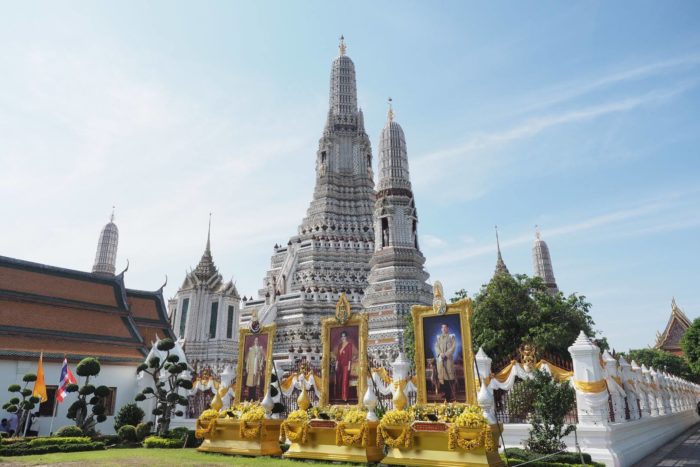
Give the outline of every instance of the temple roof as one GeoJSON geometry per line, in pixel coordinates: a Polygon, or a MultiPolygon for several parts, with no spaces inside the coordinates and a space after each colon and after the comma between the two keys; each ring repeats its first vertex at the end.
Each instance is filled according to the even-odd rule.
{"type": "Polygon", "coordinates": [[[62,360],[64,353],[76,358],[94,356],[106,361],[127,363],[140,362],[146,354],[155,334],[161,337],[174,337],[168,322],[161,290],[148,292],[125,289],[123,275],[107,276],[56,267],[0,256],[0,358],[33,358],[43,351],[47,360],[62,360]]]}
{"type": "Polygon", "coordinates": [[[657,333],[657,340],[655,348],[679,355],[683,355],[680,342],[687,329],[691,326],[691,321],[677,305],[674,297],[671,306],[672,307],[671,314],[663,333],[657,333]]]}
{"type": "Polygon", "coordinates": [[[505,274],[510,274],[508,269],[502,257],[500,247],[500,243],[497,228],[496,226],[497,253],[497,261],[495,269],[494,275],[505,274]]]}

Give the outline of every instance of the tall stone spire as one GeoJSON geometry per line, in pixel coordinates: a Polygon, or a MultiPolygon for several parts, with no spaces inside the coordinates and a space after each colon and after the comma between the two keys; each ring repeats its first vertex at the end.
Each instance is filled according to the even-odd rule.
{"type": "Polygon", "coordinates": [[[552,293],[558,293],[558,288],[553,271],[552,263],[549,250],[546,242],[542,240],[539,228],[536,227],[536,233],[532,251],[534,275],[541,278],[545,284],[552,293]]]}
{"type": "Polygon", "coordinates": [[[116,264],[116,260],[118,245],[118,239],[119,235],[117,226],[114,222],[114,206],[109,221],[103,228],[100,234],[95,260],[93,267],[92,272],[99,275],[112,276],[115,274],[116,264]]]}
{"type": "Polygon", "coordinates": [[[362,302],[370,315],[370,327],[372,331],[370,346],[375,359],[388,360],[399,350],[395,339],[402,334],[404,317],[410,312],[410,306],[417,304],[429,305],[432,301],[431,286],[426,282],[429,276],[423,267],[425,259],[419,249],[417,234],[417,213],[411,187],[405,137],[402,127],[395,121],[391,98],[389,101],[389,109],[386,123],[381,132],[378,152],[379,176],[374,215],[375,248],[370,264],[369,284],[362,302]]]}
{"type": "Polygon", "coordinates": [[[497,247],[497,261],[494,275],[503,274],[510,274],[508,268],[503,260],[500,248],[500,244],[497,227],[496,225],[495,229],[496,233],[497,247]]]}
{"type": "Polygon", "coordinates": [[[211,252],[210,240],[211,226],[211,214],[210,212],[206,246],[205,250],[194,272],[199,280],[206,281],[213,276],[218,273],[218,271],[213,261],[213,258],[211,252]]]}
{"type": "Polygon", "coordinates": [[[328,113],[316,154],[316,177],[313,198],[296,234],[283,245],[275,245],[269,269],[258,292],[258,299],[246,301],[243,316],[244,324],[254,311],[262,324],[277,322],[277,338],[275,342],[275,354],[278,359],[289,357],[289,349],[294,347],[296,356],[312,361],[320,357],[320,337],[317,332],[321,319],[331,313],[341,292],[345,292],[355,313],[361,309],[360,301],[366,287],[370,259],[374,248],[373,209],[375,198],[370,140],[365,131],[362,113],[357,104],[355,65],[347,54],[345,40],[341,37],[338,54],[331,63],[328,113]]]}

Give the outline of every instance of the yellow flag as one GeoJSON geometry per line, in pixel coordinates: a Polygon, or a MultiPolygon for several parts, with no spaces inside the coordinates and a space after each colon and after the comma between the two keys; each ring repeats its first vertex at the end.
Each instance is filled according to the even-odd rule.
{"type": "Polygon", "coordinates": [[[39,397],[43,403],[48,400],[47,393],[44,376],[43,363],[43,351],[40,356],[37,373],[37,379],[34,386],[33,392],[33,396],[39,397]]]}

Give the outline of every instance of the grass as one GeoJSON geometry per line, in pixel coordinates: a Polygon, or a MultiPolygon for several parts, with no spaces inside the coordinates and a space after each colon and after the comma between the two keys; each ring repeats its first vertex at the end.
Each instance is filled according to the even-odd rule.
{"type": "Polygon", "coordinates": [[[66,453],[54,453],[50,454],[0,458],[0,466],[15,466],[44,465],[49,464],[63,466],[113,466],[117,467],[132,466],[166,466],[170,467],[183,465],[212,466],[224,465],[262,467],[286,467],[295,466],[302,467],[302,463],[310,463],[310,467],[331,467],[349,466],[353,464],[344,464],[301,461],[267,457],[254,457],[232,456],[218,454],[198,452],[194,449],[154,449],[134,448],[132,449],[111,449],[104,451],[66,453]]]}

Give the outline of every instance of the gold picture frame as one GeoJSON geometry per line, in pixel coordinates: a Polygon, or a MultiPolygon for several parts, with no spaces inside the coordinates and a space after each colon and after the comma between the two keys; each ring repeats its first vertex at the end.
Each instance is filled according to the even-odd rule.
{"type": "Polygon", "coordinates": [[[442,296],[442,287],[437,282],[434,288],[435,298],[433,306],[422,306],[416,305],[412,307],[411,311],[414,323],[415,341],[415,357],[417,388],[418,389],[417,402],[423,404],[428,403],[426,379],[426,357],[424,345],[424,319],[445,316],[459,316],[459,325],[462,339],[461,346],[465,387],[465,400],[456,402],[465,402],[473,405],[477,403],[477,394],[476,381],[474,375],[474,354],[472,346],[471,325],[471,318],[473,314],[473,307],[471,299],[466,298],[450,304],[446,304],[442,296]]]}
{"type": "Polygon", "coordinates": [[[343,292],[336,306],[336,316],[323,319],[321,336],[322,344],[322,357],[321,364],[322,372],[321,393],[318,398],[321,406],[329,405],[331,351],[331,331],[336,328],[353,327],[358,327],[358,345],[359,361],[357,377],[357,405],[361,406],[366,389],[367,379],[366,375],[368,362],[367,361],[368,317],[366,313],[355,314],[351,312],[349,301],[343,292]]]}
{"type": "Polygon", "coordinates": [[[265,393],[269,388],[271,380],[274,338],[276,334],[276,325],[275,323],[260,327],[258,332],[254,332],[250,329],[246,328],[241,328],[239,332],[239,347],[235,387],[235,403],[237,404],[241,402],[243,383],[243,374],[245,362],[245,345],[247,336],[254,336],[267,335],[267,345],[265,359],[265,369],[263,394],[261,395],[260,400],[264,399],[265,393]]]}

